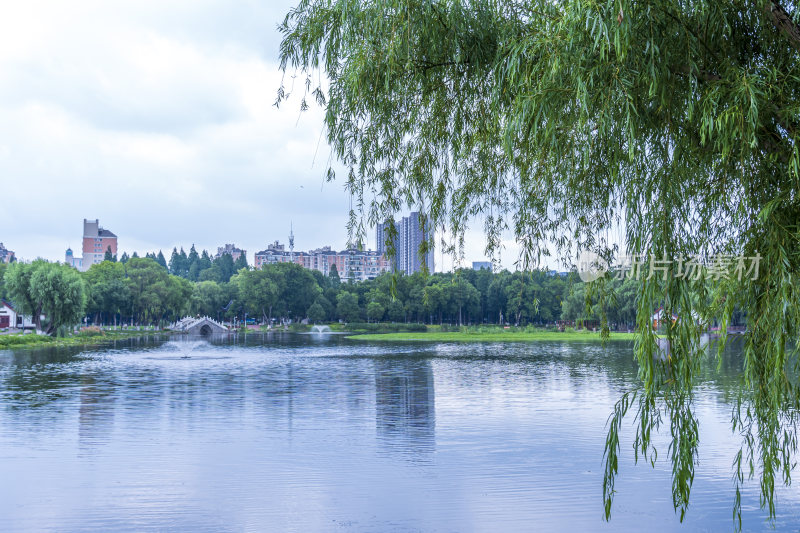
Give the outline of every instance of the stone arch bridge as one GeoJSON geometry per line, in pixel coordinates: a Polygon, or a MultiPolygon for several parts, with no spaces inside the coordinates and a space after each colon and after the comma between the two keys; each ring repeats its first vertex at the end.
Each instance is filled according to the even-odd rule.
{"type": "Polygon", "coordinates": [[[185,317],[168,328],[172,330],[192,335],[209,336],[215,334],[225,333],[229,331],[227,327],[209,317],[185,317]]]}

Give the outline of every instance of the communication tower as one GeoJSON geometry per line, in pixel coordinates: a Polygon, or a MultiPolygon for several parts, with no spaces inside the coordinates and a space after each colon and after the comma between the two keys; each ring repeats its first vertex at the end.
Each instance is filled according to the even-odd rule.
{"type": "Polygon", "coordinates": [[[294,260],[294,252],[293,254],[294,246],[294,238],[292,224],[290,221],[290,231],[289,240],[290,256],[290,260],[293,264],[294,260]]]}

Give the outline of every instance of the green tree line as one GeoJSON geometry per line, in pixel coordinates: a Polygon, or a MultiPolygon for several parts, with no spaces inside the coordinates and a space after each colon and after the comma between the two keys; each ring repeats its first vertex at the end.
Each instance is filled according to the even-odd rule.
{"type": "Polygon", "coordinates": [[[43,260],[0,266],[0,296],[13,302],[41,328],[40,315],[46,316],[45,331],[54,333],[62,326],[74,325],[84,320],[97,324],[164,324],[188,315],[204,315],[220,320],[252,318],[261,323],[308,320],[315,323],[341,321],[350,322],[384,322],[463,325],[488,323],[517,325],[546,324],[561,320],[574,322],[597,320],[603,310],[612,326],[631,327],[635,322],[635,282],[631,280],[615,282],[617,298],[602,309],[600,303],[587,298],[584,284],[573,274],[564,277],[541,270],[518,272],[461,269],[451,273],[402,275],[384,274],[372,280],[352,283],[342,283],[334,266],[329,276],[291,263],[272,264],[256,271],[225,254],[214,261],[193,249],[188,255],[175,251],[169,265],[153,256],[127,258],[123,261],[103,261],[82,274],[68,266],[43,260]]]}

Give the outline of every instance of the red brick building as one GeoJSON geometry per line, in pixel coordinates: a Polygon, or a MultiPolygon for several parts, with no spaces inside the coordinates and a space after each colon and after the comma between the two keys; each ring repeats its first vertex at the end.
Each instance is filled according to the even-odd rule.
{"type": "Polygon", "coordinates": [[[68,249],[65,257],[66,263],[82,271],[87,271],[94,264],[101,263],[104,259],[106,252],[110,249],[112,256],[117,256],[117,236],[112,232],[101,227],[98,219],[92,220],[84,219],[84,227],[82,243],[82,257],[74,257],[71,250],[68,249]]]}

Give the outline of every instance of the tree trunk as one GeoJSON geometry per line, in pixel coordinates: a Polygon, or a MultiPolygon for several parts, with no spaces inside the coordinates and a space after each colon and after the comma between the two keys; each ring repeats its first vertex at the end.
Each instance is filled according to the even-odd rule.
{"type": "MultiPolygon", "coordinates": [[[[42,327],[41,326],[41,314],[42,308],[40,304],[39,306],[33,309],[32,318],[33,323],[37,331],[41,331],[42,327]]],[[[23,319],[23,327],[24,325],[24,317],[23,319]]]]}

